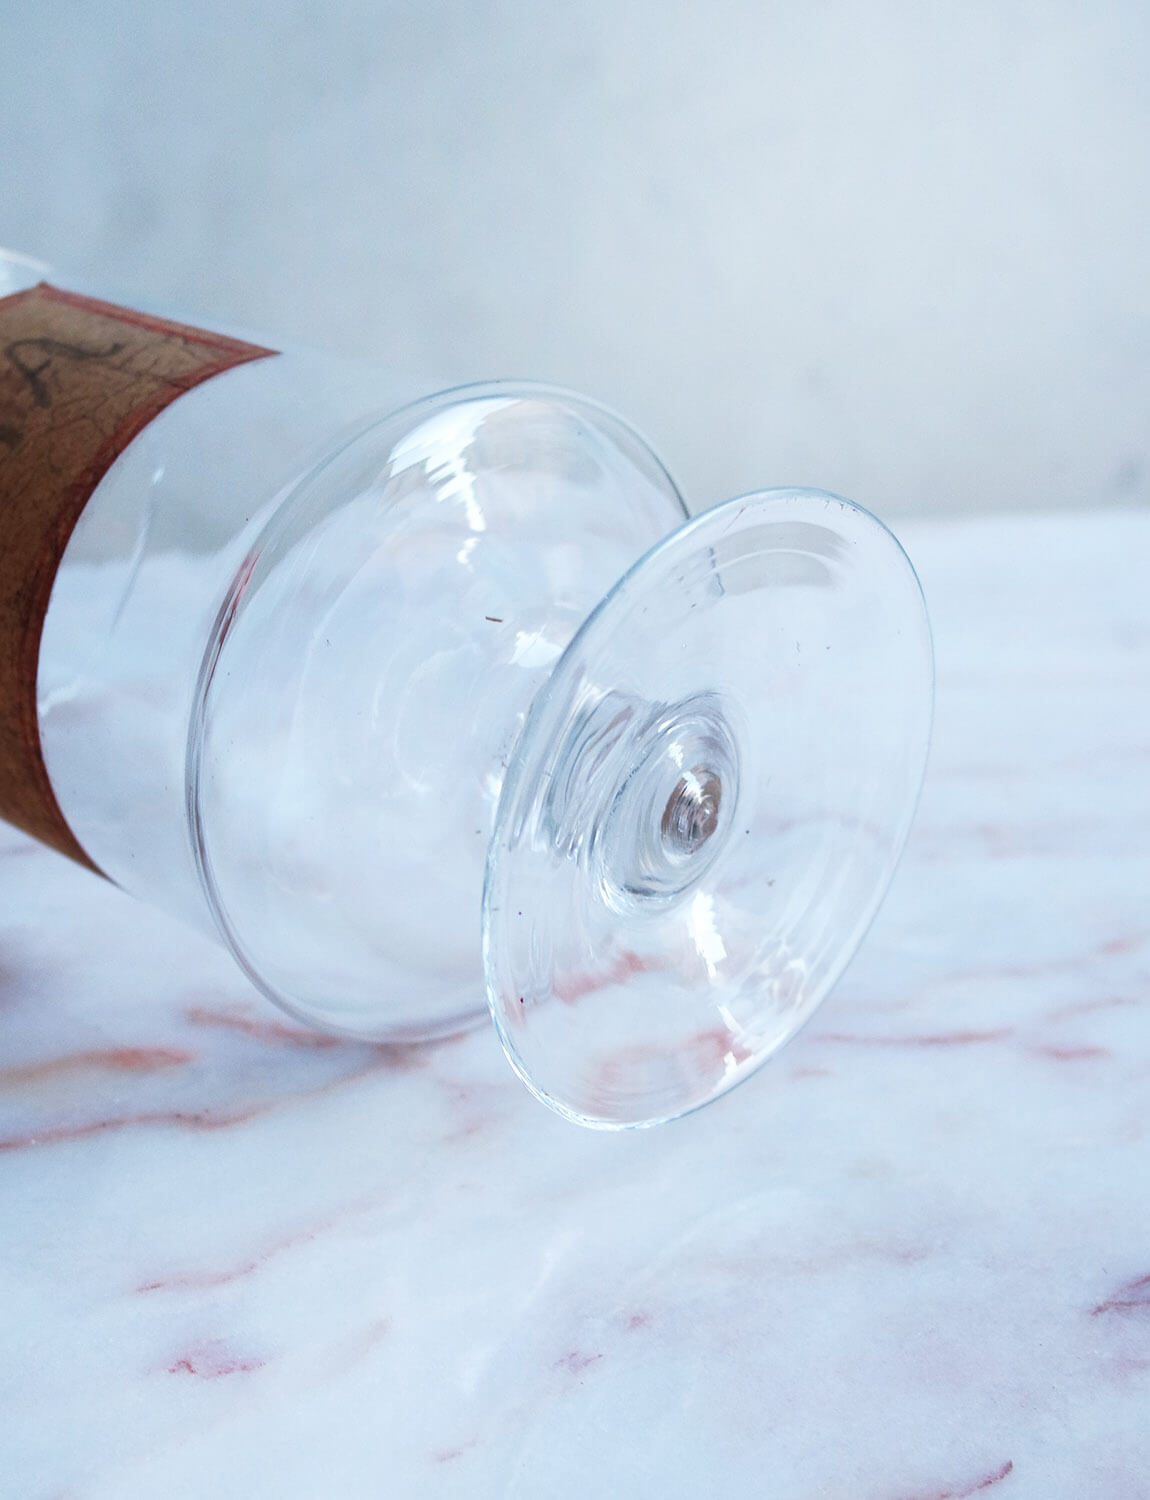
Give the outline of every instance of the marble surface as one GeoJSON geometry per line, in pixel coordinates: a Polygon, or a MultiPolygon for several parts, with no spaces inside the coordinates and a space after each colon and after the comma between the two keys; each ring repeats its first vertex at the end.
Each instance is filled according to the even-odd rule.
{"type": "Polygon", "coordinates": [[[512,1077],[490,1029],[422,1050],[350,1045],[303,1031],[254,996],[221,952],[5,828],[0,846],[0,1495],[28,1500],[435,1497],[767,1496],[774,1500],[1122,1499],[1150,1495],[1150,514],[918,523],[904,531],[935,617],[939,670],[936,741],[919,820],[890,898],[855,964],[802,1036],[746,1086],[693,1118],[650,1132],[602,1136],[553,1118],[512,1077]]]}

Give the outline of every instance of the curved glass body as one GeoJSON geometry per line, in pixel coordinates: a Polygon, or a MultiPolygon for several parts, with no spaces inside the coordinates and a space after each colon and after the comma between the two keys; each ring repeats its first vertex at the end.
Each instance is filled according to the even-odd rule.
{"type": "Polygon", "coordinates": [[[486,854],[507,769],[534,696],[599,598],[630,562],[685,517],[680,499],[652,455],[622,424],[577,397],[523,387],[448,392],[371,425],[313,469],[253,542],[220,612],[205,662],[189,745],[189,801],[199,871],[217,920],[250,976],[287,1008],[323,1026],[357,1036],[410,1037],[456,1029],[484,1006],[479,919],[486,854]]]}

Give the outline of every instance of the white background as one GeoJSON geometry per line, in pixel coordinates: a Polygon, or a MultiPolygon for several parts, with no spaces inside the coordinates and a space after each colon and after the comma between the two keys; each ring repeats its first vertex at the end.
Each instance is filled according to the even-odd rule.
{"type": "Polygon", "coordinates": [[[448,379],[528,375],[576,386],[614,405],[648,433],[696,506],[763,484],[810,483],[844,492],[880,513],[1146,503],[1150,498],[1150,6],[1077,0],[971,0],[967,4],[610,0],[421,0],[185,0],[0,0],[0,239],[121,296],[168,303],[448,379]]]}

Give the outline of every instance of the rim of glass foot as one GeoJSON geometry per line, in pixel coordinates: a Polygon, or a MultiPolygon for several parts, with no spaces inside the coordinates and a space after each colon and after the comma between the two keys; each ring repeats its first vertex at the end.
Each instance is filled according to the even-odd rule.
{"type": "Polygon", "coordinates": [[[875,517],[847,500],[821,491],[789,489],[750,494],[701,513],[646,554],[611,590],[571,641],[528,716],[504,784],[487,862],[482,920],[488,1003],[511,1064],[536,1096],[569,1119],[604,1128],[650,1125],[682,1115],[725,1093],[764,1063],[806,1022],[852,957],[884,895],[909,830],[923,776],[930,731],[933,671],[930,632],[918,579],[897,541],[875,517]]]}

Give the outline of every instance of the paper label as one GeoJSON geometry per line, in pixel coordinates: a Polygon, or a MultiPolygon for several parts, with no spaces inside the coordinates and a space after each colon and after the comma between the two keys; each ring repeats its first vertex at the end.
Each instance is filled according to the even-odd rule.
{"type": "Polygon", "coordinates": [[[40,640],[53,582],[69,537],[89,497],[118,455],[174,399],[217,373],[276,352],[230,338],[144,315],[43,284],[0,300],[0,817],[95,870],[65,821],[52,790],[43,759],[38,728],[36,689],[40,640]]]}

